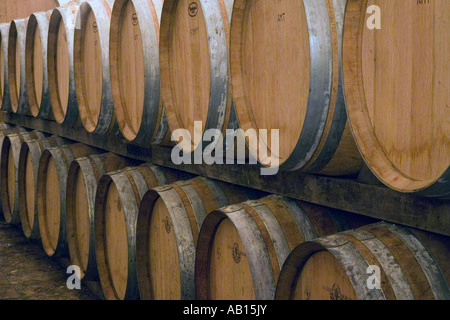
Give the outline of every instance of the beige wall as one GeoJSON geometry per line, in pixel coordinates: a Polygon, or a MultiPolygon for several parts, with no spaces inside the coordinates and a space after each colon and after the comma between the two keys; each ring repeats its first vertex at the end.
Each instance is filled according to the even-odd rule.
{"type": "Polygon", "coordinates": [[[58,6],[58,0],[0,0],[0,23],[8,23],[12,20],[18,18],[23,18],[27,17],[34,12],[41,11],[45,11],[50,10],[58,6]]]}

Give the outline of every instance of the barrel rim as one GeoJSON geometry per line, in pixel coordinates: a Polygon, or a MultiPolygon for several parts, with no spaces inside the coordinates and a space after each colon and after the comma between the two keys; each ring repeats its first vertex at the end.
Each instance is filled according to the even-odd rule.
{"type": "Polygon", "coordinates": [[[47,52],[47,39],[49,24],[49,13],[51,16],[52,10],[44,12],[35,12],[30,15],[28,22],[26,34],[25,52],[26,52],[25,64],[26,74],[26,82],[28,93],[28,98],[29,110],[33,117],[47,119],[50,115],[51,110],[50,101],[50,94],[48,84],[47,52]],[[33,62],[35,53],[34,48],[35,37],[38,30],[40,35],[42,50],[42,61],[43,65],[42,74],[42,84],[41,100],[37,101],[36,93],[34,83],[34,73],[33,62]]]}
{"type": "Polygon", "coordinates": [[[79,119],[78,104],[75,91],[73,56],[74,32],[71,28],[75,29],[75,16],[80,5],[75,4],[67,7],[60,7],[53,10],[50,19],[49,24],[47,48],[48,52],[47,57],[48,83],[49,83],[51,107],[56,121],[60,124],[73,124],[79,119]],[[57,76],[57,54],[58,42],[57,35],[62,23],[63,25],[68,47],[68,64],[67,69],[69,80],[68,89],[68,101],[61,101],[57,76]],[[64,113],[63,103],[68,105],[64,113]]]}
{"type": "MultiPolygon", "coordinates": [[[[310,50],[310,73],[309,94],[304,124],[295,146],[288,157],[279,163],[280,170],[291,171],[303,168],[312,158],[320,143],[327,119],[330,106],[331,86],[333,81],[332,72],[333,47],[328,9],[325,1],[308,1],[303,1],[308,26],[310,50]],[[310,30],[322,30],[316,34],[310,30]],[[323,95],[325,91],[327,95],[323,95]]],[[[231,68],[231,75],[235,97],[235,102],[238,118],[247,117],[249,107],[245,100],[244,89],[236,85],[237,78],[243,84],[242,70],[243,66],[240,56],[242,45],[241,29],[244,21],[239,22],[237,12],[243,13],[248,5],[247,0],[236,0],[234,3],[231,27],[231,49],[232,53],[230,58],[231,68]]],[[[248,144],[250,153],[262,164],[259,156],[259,148],[254,149],[248,144]]],[[[343,127],[336,131],[336,137],[342,136],[343,127]]],[[[252,128],[257,128],[252,120],[252,128]]]]}
{"type": "MultiPolygon", "coordinates": [[[[206,29],[208,48],[209,80],[209,89],[208,112],[205,117],[207,122],[203,124],[203,129],[202,136],[208,129],[216,129],[222,132],[225,130],[224,125],[226,122],[225,115],[229,116],[229,110],[227,113],[227,105],[232,105],[227,101],[229,97],[228,92],[231,88],[231,83],[229,83],[229,60],[228,43],[226,35],[224,19],[219,2],[215,1],[199,0],[199,5],[201,6],[204,18],[201,22],[205,24],[206,29]],[[216,30],[220,27],[220,31],[216,30]]],[[[169,63],[170,49],[170,41],[163,41],[172,37],[172,14],[176,9],[176,2],[164,1],[161,17],[160,42],[159,54],[161,58],[160,69],[161,67],[161,92],[165,105],[169,127],[171,132],[173,132],[178,129],[186,129],[179,118],[180,111],[184,108],[176,107],[173,100],[171,77],[170,74],[172,68],[169,63]],[[170,18],[168,22],[165,21],[166,18],[170,18]]],[[[189,141],[189,145],[184,143],[180,145],[183,151],[189,153],[193,152],[198,148],[203,148],[203,144],[199,143],[197,145],[193,138],[183,135],[183,140],[189,141]]],[[[212,147],[222,142],[221,139],[215,139],[210,146],[212,147]]]]}
{"type": "Polygon", "coordinates": [[[155,26],[153,16],[149,6],[156,0],[149,1],[147,0],[116,0],[112,10],[109,39],[109,56],[111,83],[111,87],[114,104],[114,113],[121,132],[123,136],[127,141],[140,144],[152,142],[152,138],[157,138],[156,144],[162,138],[156,135],[160,134],[158,127],[163,117],[162,104],[162,100],[160,94],[160,68],[158,35],[159,31],[159,25],[155,26]],[[143,110],[137,133],[127,122],[122,101],[122,91],[118,83],[119,76],[119,69],[117,61],[120,27],[120,22],[123,11],[129,2],[135,8],[141,34],[141,42],[143,51],[144,81],[144,89],[143,110]]]}
{"type": "Polygon", "coordinates": [[[75,87],[80,117],[82,123],[85,129],[90,133],[104,134],[111,130],[115,124],[114,103],[110,84],[111,82],[109,59],[109,40],[111,13],[111,9],[105,0],[84,2],[80,6],[76,19],[77,28],[75,29],[74,40],[74,71],[75,87]],[[99,114],[97,119],[93,119],[89,102],[85,100],[84,90],[85,86],[82,78],[85,68],[83,63],[82,50],[84,46],[84,33],[86,29],[86,20],[90,14],[93,14],[97,22],[98,31],[97,35],[101,50],[101,58],[102,78],[101,80],[102,92],[99,93],[101,97],[99,109],[99,114]]]}

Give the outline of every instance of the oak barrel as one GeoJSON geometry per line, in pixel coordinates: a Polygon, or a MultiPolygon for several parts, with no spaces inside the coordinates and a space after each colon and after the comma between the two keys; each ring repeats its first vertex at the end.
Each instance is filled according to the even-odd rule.
{"type": "Polygon", "coordinates": [[[26,80],[25,59],[26,55],[25,50],[26,34],[28,18],[24,19],[17,19],[12,21],[9,29],[8,50],[8,78],[11,106],[11,108],[14,113],[23,114],[27,114],[29,110],[28,105],[28,93],[26,85],[26,80]]]}
{"type": "Polygon", "coordinates": [[[51,104],[53,113],[56,120],[59,124],[74,124],[78,119],[78,107],[75,89],[74,68],[73,58],[74,50],[74,37],[76,17],[79,7],[78,3],[64,7],[60,7],[53,10],[50,19],[49,26],[47,50],[47,56],[48,78],[51,104]]]}
{"type": "MultiPolygon", "coordinates": [[[[228,127],[232,101],[228,58],[229,22],[233,0],[196,1],[186,0],[165,0],[161,17],[160,50],[161,84],[162,95],[170,129],[172,133],[179,129],[184,129],[172,137],[184,142],[179,145],[184,152],[191,152],[199,146],[203,133],[209,129],[216,129],[223,134],[228,127]],[[195,132],[195,122],[201,122],[201,132],[195,132]],[[195,142],[195,135],[199,138],[195,142]]],[[[221,142],[217,138],[214,143],[221,142]]]]}
{"type": "Polygon", "coordinates": [[[98,182],[95,199],[94,220],[95,244],[98,272],[104,296],[109,300],[134,300],[140,297],[137,279],[136,229],[140,204],[146,192],[151,188],[161,185],[165,185],[172,181],[161,168],[147,163],[136,167],[131,167],[105,174],[98,182]]]}
{"type": "Polygon", "coordinates": [[[30,133],[22,133],[23,141],[20,148],[18,170],[18,183],[19,211],[22,229],[26,238],[32,239],[36,239],[40,238],[36,193],[37,193],[39,161],[43,150],[71,143],[70,141],[57,136],[53,136],[35,139],[32,139],[30,133]]]}
{"type": "Polygon", "coordinates": [[[356,142],[367,165],[382,182],[391,188],[400,192],[417,193],[426,196],[450,196],[450,124],[449,77],[450,65],[448,54],[450,47],[450,36],[448,32],[450,25],[450,2],[445,0],[427,1],[360,1],[350,0],[347,5],[345,20],[343,67],[348,115],[356,142]],[[381,17],[377,17],[377,11],[368,10],[371,5],[378,6],[381,17]],[[373,21],[381,18],[381,29],[377,29],[376,23],[372,26],[373,21]]]}
{"type": "Polygon", "coordinates": [[[52,11],[45,12],[36,12],[30,15],[28,22],[26,34],[25,55],[26,84],[28,95],[28,103],[30,112],[33,117],[47,119],[53,117],[51,106],[48,78],[47,57],[47,49],[49,22],[52,11]]]}
{"type": "Polygon", "coordinates": [[[116,123],[114,113],[114,107],[111,88],[110,70],[109,63],[109,39],[111,12],[114,2],[113,0],[96,0],[82,3],[78,11],[74,39],[74,48],[75,86],[78,103],[79,112],[81,121],[85,129],[90,133],[104,134],[111,131],[116,123]]]}
{"type": "Polygon", "coordinates": [[[34,139],[43,138],[44,134],[38,131],[34,131],[27,133],[24,129],[23,133],[12,133],[5,136],[1,144],[0,166],[0,181],[3,186],[1,190],[2,208],[5,219],[6,222],[12,224],[20,224],[19,201],[19,190],[18,186],[19,182],[19,166],[20,150],[22,143],[26,139],[34,139]]]}
{"type": "Polygon", "coordinates": [[[20,219],[18,209],[18,193],[17,184],[18,174],[17,170],[18,154],[18,142],[21,137],[16,134],[27,131],[21,127],[14,127],[0,131],[0,183],[1,187],[0,191],[1,205],[5,222],[9,224],[16,224],[20,223],[20,219]]]}
{"type": "Polygon", "coordinates": [[[66,222],[66,195],[68,170],[71,162],[77,158],[93,154],[101,153],[102,151],[91,147],[81,143],[72,143],[74,144],[64,145],[44,150],[39,161],[39,165],[37,177],[37,194],[36,192],[40,237],[44,250],[48,256],[62,257],[68,254],[66,222]]]}
{"type": "Polygon", "coordinates": [[[67,180],[66,203],[67,227],[69,253],[72,264],[80,267],[81,274],[80,275],[81,279],[92,280],[98,280],[98,275],[96,258],[95,253],[94,218],[95,196],[98,182],[104,174],[122,169],[126,167],[139,165],[138,161],[127,158],[111,153],[104,153],[106,154],[93,155],[76,159],[72,161],[69,168],[67,180]]]}
{"type": "Polygon", "coordinates": [[[0,104],[2,111],[11,111],[10,95],[9,91],[8,70],[8,44],[10,23],[4,23],[0,25],[0,104]]]}
{"type": "Polygon", "coordinates": [[[280,274],[276,295],[276,299],[323,300],[419,300],[450,299],[449,281],[450,277],[450,238],[384,222],[380,222],[357,229],[323,237],[310,242],[304,243],[295,248],[287,259],[280,274]]]}
{"type": "Polygon", "coordinates": [[[275,293],[276,285],[280,271],[287,256],[299,244],[326,235],[349,229],[355,224],[359,226],[365,223],[364,219],[357,220],[356,216],[344,213],[320,206],[294,200],[281,196],[271,195],[254,201],[249,201],[216,210],[207,216],[200,231],[197,248],[195,275],[197,299],[206,300],[273,300],[275,293]]]}
{"type": "Polygon", "coordinates": [[[231,27],[231,49],[230,58],[233,92],[237,115],[242,131],[268,129],[268,138],[259,136],[260,141],[247,143],[250,152],[263,166],[278,167],[282,170],[301,170],[305,172],[332,175],[349,175],[360,171],[363,163],[348,126],[342,87],[341,58],[342,30],[346,0],[324,1],[299,1],[295,0],[265,1],[237,0],[234,3],[231,27]],[[271,134],[279,130],[279,139],[272,139],[271,134]]]}
{"type": "Polygon", "coordinates": [[[113,96],[116,119],[123,135],[127,141],[139,144],[163,144],[169,135],[164,109],[160,95],[160,78],[159,43],[159,25],[163,0],[116,0],[112,11],[110,33],[109,49],[110,53],[109,58],[111,77],[111,85],[113,96]]]}

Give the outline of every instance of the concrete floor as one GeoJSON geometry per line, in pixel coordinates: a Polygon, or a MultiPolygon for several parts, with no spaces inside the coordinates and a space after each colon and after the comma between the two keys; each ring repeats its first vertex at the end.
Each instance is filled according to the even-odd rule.
{"type": "Polygon", "coordinates": [[[55,259],[47,257],[41,246],[40,241],[31,241],[25,238],[20,227],[9,226],[0,220],[0,300],[94,300],[98,299],[87,287],[82,284],[80,290],[69,290],[66,285],[67,278],[71,275],[66,273],[66,268],[55,259]]]}

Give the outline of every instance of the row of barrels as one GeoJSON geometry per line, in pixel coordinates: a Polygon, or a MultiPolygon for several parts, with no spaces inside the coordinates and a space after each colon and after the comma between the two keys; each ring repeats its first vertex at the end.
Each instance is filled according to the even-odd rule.
{"type": "Polygon", "coordinates": [[[224,133],[228,129],[280,131],[278,141],[270,135],[259,144],[247,139],[247,148],[263,166],[272,166],[271,155],[277,157],[280,169],[338,176],[356,174],[365,163],[384,184],[399,192],[414,192],[433,197],[448,197],[450,193],[450,137],[448,89],[449,2],[445,0],[430,2],[377,0],[373,1],[341,0],[330,1],[172,0],[96,0],[85,2],[75,0],[50,12],[36,12],[28,18],[1,25],[1,80],[2,109],[44,118],[54,118],[61,126],[79,121],[93,134],[120,133],[131,143],[144,145],[169,143],[171,134],[178,129],[186,129],[180,138],[185,153],[199,148],[200,139],[195,139],[195,123],[201,121],[201,131],[217,129],[224,133]],[[382,18],[382,28],[376,27],[382,18]]]}
{"type": "Polygon", "coordinates": [[[1,161],[0,182],[2,207],[5,221],[11,224],[21,223],[25,238],[40,239],[47,256],[69,256],[72,264],[80,267],[81,279],[99,281],[106,299],[207,299],[259,300],[284,299],[400,299],[450,299],[450,238],[384,222],[276,195],[269,195],[253,190],[140,162],[58,137],[1,124],[1,161]],[[374,279],[368,268],[379,271],[374,279]]]}

